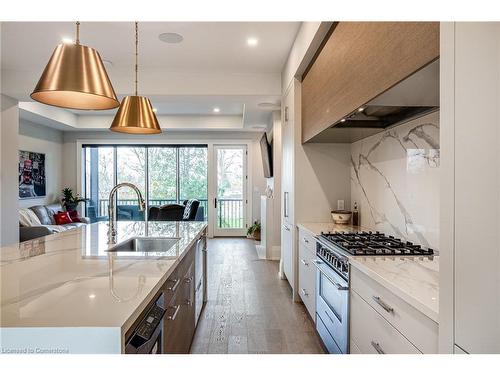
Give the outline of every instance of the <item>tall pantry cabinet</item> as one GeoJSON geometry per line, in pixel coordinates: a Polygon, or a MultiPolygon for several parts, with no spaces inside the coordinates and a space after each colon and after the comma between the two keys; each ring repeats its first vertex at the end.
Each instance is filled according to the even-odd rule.
{"type": "Polygon", "coordinates": [[[500,353],[500,111],[500,23],[448,22],[441,24],[441,115],[441,179],[440,310],[440,353],[500,353]]]}
{"type": "Polygon", "coordinates": [[[282,261],[283,273],[292,288],[294,301],[300,301],[299,288],[299,254],[298,228],[296,224],[310,222],[331,222],[331,216],[330,212],[339,199],[350,202],[350,148],[348,144],[308,143],[302,144],[302,131],[301,82],[294,77],[283,94],[282,103],[282,146],[281,225],[282,261]]]}

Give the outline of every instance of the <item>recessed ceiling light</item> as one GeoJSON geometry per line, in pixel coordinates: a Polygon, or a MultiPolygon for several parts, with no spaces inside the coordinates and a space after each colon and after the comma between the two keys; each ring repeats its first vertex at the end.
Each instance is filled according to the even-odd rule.
{"type": "Polygon", "coordinates": [[[214,113],[219,113],[220,112],[220,108],[216,107],[214,107],[213,110],[214,113]]]}
{"type": "Polygon", "coordinates": [[[347,120],[344,118],[339,121],[341,122],[345,122],[347,120]]]}
{"type": "Polygon", "coordinates": [[[181,43],[183,40],[183,36],[177,33],[169,32],[165,33],[163,33],[159,35],[159,39],[164,42],[166,43],[173,44],[181,43]]]}
{"type": "Polygon", "coordinates": [[[257,46],[258,44],[258,39],[254,37],[251,37],[247,38],[247,45],[250,46],[257,46]]]}
{"type": "Polygon", "coordinates": [[[63,37],[62,39],[62,43],[67,44],[73,44],[74,42],[74,40],[70,38],[66,37],[63,37]]]}
{"type": "Polygon", "coordinates": [[[364,107],[360,107],[358,110],[358,112],[362,112],[366,109],[364,107]]]}
{"type": "Polygon", "coordinates": [[[96,295],[94,294],[90,294],[89,297],[89,299],[95,299],[96,295]]]}

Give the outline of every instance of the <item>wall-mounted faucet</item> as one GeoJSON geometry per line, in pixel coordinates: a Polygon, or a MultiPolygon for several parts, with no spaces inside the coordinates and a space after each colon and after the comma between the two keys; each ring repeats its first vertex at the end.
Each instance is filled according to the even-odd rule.
{"type": "Polygon", "coordinates": [[[134,184],[125,182],[118,184],[110,190],[109,198],[108,211],[109,219],[108,240],[108,244],[116,244],[116,214],[115,201],[114,197],[117,191],[122,187],[130,187],[135,191],[138,196],[139,207],[140,211],[145,211],[146,205],[144,200],[140,191],[134,184]]]}

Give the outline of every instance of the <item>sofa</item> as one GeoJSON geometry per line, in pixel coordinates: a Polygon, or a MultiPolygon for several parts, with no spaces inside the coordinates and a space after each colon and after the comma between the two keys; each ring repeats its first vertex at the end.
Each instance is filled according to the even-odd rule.
{"type": "Polygon", "coordinates": [[[60,211],[64,211],[62,205],[58,203],[47,205],[40,205],[19,209],[20,241],[21,242],[48,235],[76,228],[89,223],[89,219],[84,217],[80,218],[81,222],[77,222],[61,225],[56,225],[54,219],[53,215],[60,211]]]}

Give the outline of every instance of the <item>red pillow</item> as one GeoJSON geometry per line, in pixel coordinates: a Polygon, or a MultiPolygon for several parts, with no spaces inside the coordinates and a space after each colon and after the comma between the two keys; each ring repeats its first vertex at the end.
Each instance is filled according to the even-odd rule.
{"type": "Polygon", "coordinates": [[[68,213],[73,223],[74,222],[81,222],[78,211],[76,210],[69,210],[68,213]]]}
{"type": "Polygon", "coordinates": [[[61,225],[68,224],[73,222],[68,213],[69,212],[58,212],[58,213],[53,215],[56,225],[61,225]]]}

